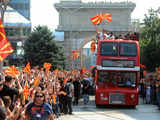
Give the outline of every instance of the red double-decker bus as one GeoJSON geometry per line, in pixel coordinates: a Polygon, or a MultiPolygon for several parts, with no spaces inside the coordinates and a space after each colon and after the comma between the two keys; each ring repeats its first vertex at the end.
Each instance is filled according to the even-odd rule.
{"type": "Polygon", "coordinates": [[[120,39],[112,40],[108,39],[110,40],[102,40],[98,41],[97,50],[97,57],[96,62],[97,60],[96,67],[97,67],[96,74],[96,93],[95,102],[96,106],[103,105],[126,105],[135,107],[138,103],[139,96],[138,93],[138,84],[140,77],[140,62],[139,45],[138,41],[128,40],[122,40],[120,39]]]}

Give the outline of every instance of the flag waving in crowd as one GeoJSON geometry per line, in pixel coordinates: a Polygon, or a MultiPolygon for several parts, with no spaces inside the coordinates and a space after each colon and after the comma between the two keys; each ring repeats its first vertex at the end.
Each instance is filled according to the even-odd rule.
{"type": "Polygon", "coordinates": [[[19,76],[20,73],[18,69],[13,65],[9,67],[4,70],[6,74],[8,74],[10,76],[15,77],[15,78],[19,76]]]}
{"type": "Polygon", "coordinates": [[[31,74],[30,68],[31,69],[29,61],[26,66],[23,70],[23,72],[25,72],[29,74],[31,74]]]}
{"type": "Polygon", "coordinates": [[[7,56],[13,52],[13,49],[5,34],[4,28],[1,19],[0,22],[0,61],[3,61],[7,56]]]}
{"type": "Polygon", "coordinates": [[[44,65],[45,70],[46,68],[46,72],[50,72],[49,71],[52,65],[49,63],[45,62],[44,65]]]}
{"type": "Polygon", "coordinates": [[[77,49],[76,50],[72,50],[72,58],[74,59],[78,59],[79,55],[79,53],[77,49]]]}
{"type": "Polygon", "coordinates": [[[99,25],[103,20],[107,20],[108,22],[112,22],[112,18],[110,13],[105,13],[103,14],[99,14],[95,16],[90,18],[91,22],[95,25],[99,25]]]}

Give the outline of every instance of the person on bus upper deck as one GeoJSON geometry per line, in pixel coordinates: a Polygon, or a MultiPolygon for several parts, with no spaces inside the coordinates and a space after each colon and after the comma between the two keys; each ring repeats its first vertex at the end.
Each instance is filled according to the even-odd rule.
{"type": "Polygon", "coordinates": [[[111,31],[109,34],[109,39],[115,39],[115,37],[111,31]]]}
{"type": "Polygon", "coordinates": [[[104,30],[104,29],[101,31],[98,30],[98,28],[96,28],[97,36],[98,40],[103,40],[109,37],[108,33],[107,35],[107,30],[104,30]]]}
{"type": "Polygon", "coordinates": [[[131,39],[134,40],[139,41],[139,34],[135,32],[131,35],[131,39]]]}
{"type": "Polygon", "coordinates": [[[125,39],[125,38],[124,34],[120,34],[119,37],[119,39],[125,39]]]}

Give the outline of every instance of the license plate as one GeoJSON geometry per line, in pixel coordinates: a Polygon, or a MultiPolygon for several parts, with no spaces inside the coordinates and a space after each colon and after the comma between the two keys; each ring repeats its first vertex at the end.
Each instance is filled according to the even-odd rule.
{"type": "Polygon", "coordinates": [[[122,104],[122,101],[112,101],[111,104],[122,104]]]}

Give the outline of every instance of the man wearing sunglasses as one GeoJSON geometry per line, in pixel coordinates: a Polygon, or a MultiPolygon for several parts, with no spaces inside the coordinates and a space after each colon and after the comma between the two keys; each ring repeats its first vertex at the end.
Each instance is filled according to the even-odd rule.
{"type": "Polygon", "coordinates": [[[45,103],[45,94],[41,91],[39,91],[35,93],[35,96],[34,101],[27,106],[25,114],[26,114],[26,120],[53,120],[54,118],[52,108],[48,103],[45,103]]]}

